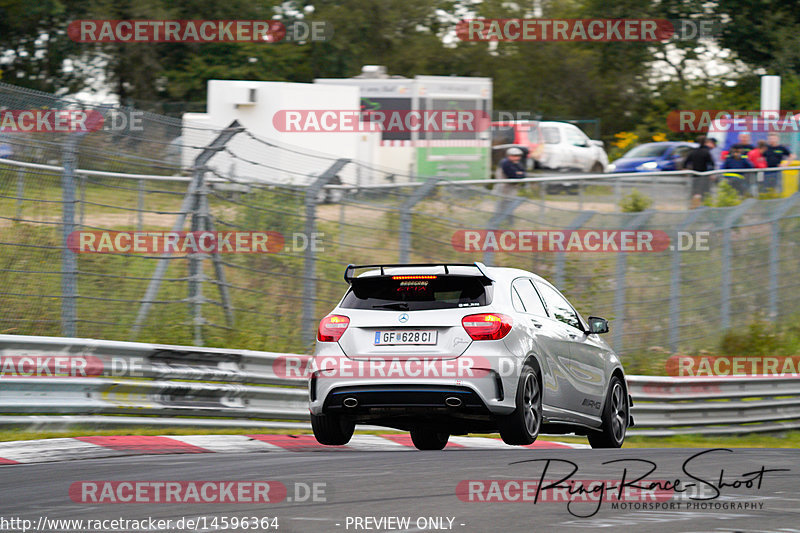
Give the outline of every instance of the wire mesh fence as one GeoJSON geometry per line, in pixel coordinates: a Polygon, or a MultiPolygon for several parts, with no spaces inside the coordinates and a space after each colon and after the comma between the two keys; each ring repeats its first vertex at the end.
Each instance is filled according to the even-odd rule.
{"type": "MultiPolygon", "coordinates": [[[[58,335],[278,351],[307,351],[313,342],[316,322],[334,306],[347,287],[341,276],[347,263],[477,261],[532,271],[552,281],[583,312],[611,319],[610,344],[629,358],[656,346],[672,352],[714,347],[724,331],[759,319],[776,320],[797,314],[800,261],[800,202],[797,195],[769,200],[747,200],[733,207],[688,209],[689,179],[665,173],[637,185],[657,199],[654,209],[633,213],[618,212],[619,190],[632,185],[607,177],[593,181],[568,176],[549,182],[503,184],[422,180],[413,177],[264,139],[235,123],[223,130],[141,112],[137,127],[99,129],[87,133],[27,132],[0,133],[7,157],[0,158],[0,333],[58,335]],[[639,230],[666,233],[672,246],[649,252],[511,250],[484,242],[465,252],[463,238],[467,230],[480,235],[549,230],[568,232],[639,230]],[[89,253],[74,245],[76,235],[144,235],[178,232],[268,232],[269,253],[233,253],[188,249],[127,251],[118,246],[89,253]],[[681,251],[683,237],[696,240],[681,251]],[[577,178],[578,194],[567,194],[577,178]]],[[[0,109],[73,108],[81,104],[0,84],[0,109]]],[[[82,106],[102,113],[121,113],[120,109],[82,106]]]]}

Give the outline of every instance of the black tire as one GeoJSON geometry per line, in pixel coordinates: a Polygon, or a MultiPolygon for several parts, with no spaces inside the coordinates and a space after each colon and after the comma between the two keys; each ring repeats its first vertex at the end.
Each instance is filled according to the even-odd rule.
{"type": "Polygon", "coordinates": [[[426,428],[415,428],[410,431],[410,436],[415,447],[419,450],[442,450],[446,445],[449,439],[449,433],[436,432],[436,431],[426,428]]]}
{"type": "Polygon", "coordinates": [[[315,438],[320,444],[327,445],[344,445],[349,442],[353,434],[356,425],[350,420],[344,417],[337,415],[317,415],[311,414],[311,423],[315,438]]]}
{"type": "Polygon", "coordinates": [[[499,416],[497,420],[501,437],[506,444],[513,445],[525,445],[532,444],[538,436],[542,421],[542,401],[541,384],[533,368],[527,365],[522,368],[516,394],[516,410],[509,415],[499,416]]]}
{"type": "Polygon", "coordinates": [[[604,173],[604,169],[602,164],[600,162],[596,162],[592,167],[590,171],[590,173],[595,174],[600,174],[604,173]]]}
{"type": "Polygon", "coordinates": [[[613,376],[610,382],[603,412],[601,431],[588,433],[588,439],[592,448],[620,448],[624,441],[629,421],[629,404],[626,390],[622,382],[617,376],[613,376]]]}

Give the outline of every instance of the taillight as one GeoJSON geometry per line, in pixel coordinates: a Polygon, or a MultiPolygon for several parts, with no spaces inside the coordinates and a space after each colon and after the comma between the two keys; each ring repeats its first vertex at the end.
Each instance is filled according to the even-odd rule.
{"type": "Polygon", "coordinates": [[[350,321],[348,317],[340,315],[330,315],[323,318],[320,322],[317,336],[317,340],[323,342],[337,342],[348,327],[350,321]]]}
{"type": "Polygon", "coordinates": [[[501,339],[507,335],[511,329],[513,323],[511,318],[505,315],[496,313],[487,313],[485,314],[477,314],[465,316],[462,320],[462,325],[470,337],[474,340],[496,340],[501,339]]]}

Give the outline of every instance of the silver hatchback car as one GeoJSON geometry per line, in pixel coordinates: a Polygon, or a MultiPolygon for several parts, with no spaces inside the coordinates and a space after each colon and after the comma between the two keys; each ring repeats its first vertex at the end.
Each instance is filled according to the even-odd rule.
{"type": "Polygon", "coordinates": [[[594,316],[585,321],[559,291],[541,277],[520,269],[492,267],[478,264],[348,265],[344,276],[350,286],[340,303],[320,322],[309,385],[311,420],[316,439],[323,445],[344,445],[350,440],[356,424],[378,425],[408,431],[417,449],[443,449],[451,435],[496,431],[508,445],[532,444],[540,432],[585,434],[593,447],[618,448],[623,444],[627,428],[633,425],[630,409],[631,403],[620,359],[598,335],[608,331],[607,320],[594,316]],[[356,277],[358,269],[370,269],[356,277]]]}

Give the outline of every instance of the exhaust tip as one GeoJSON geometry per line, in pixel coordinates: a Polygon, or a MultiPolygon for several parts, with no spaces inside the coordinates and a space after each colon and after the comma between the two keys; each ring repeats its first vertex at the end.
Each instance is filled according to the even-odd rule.
{"type": "Polygon", "coordinates": [[[456,397],[447,397],[445,400],[445,404],[450,407],[459,407],[462,405],[462,401],[460,398],[456,397]]]}
{"type": "Polygon", "coordinates": [[[357,399],[352,397],[349,397],[343,400],[343,404],[345,407],[352,408],[356,407],[358,405],[358,401],[357,399]]]}

